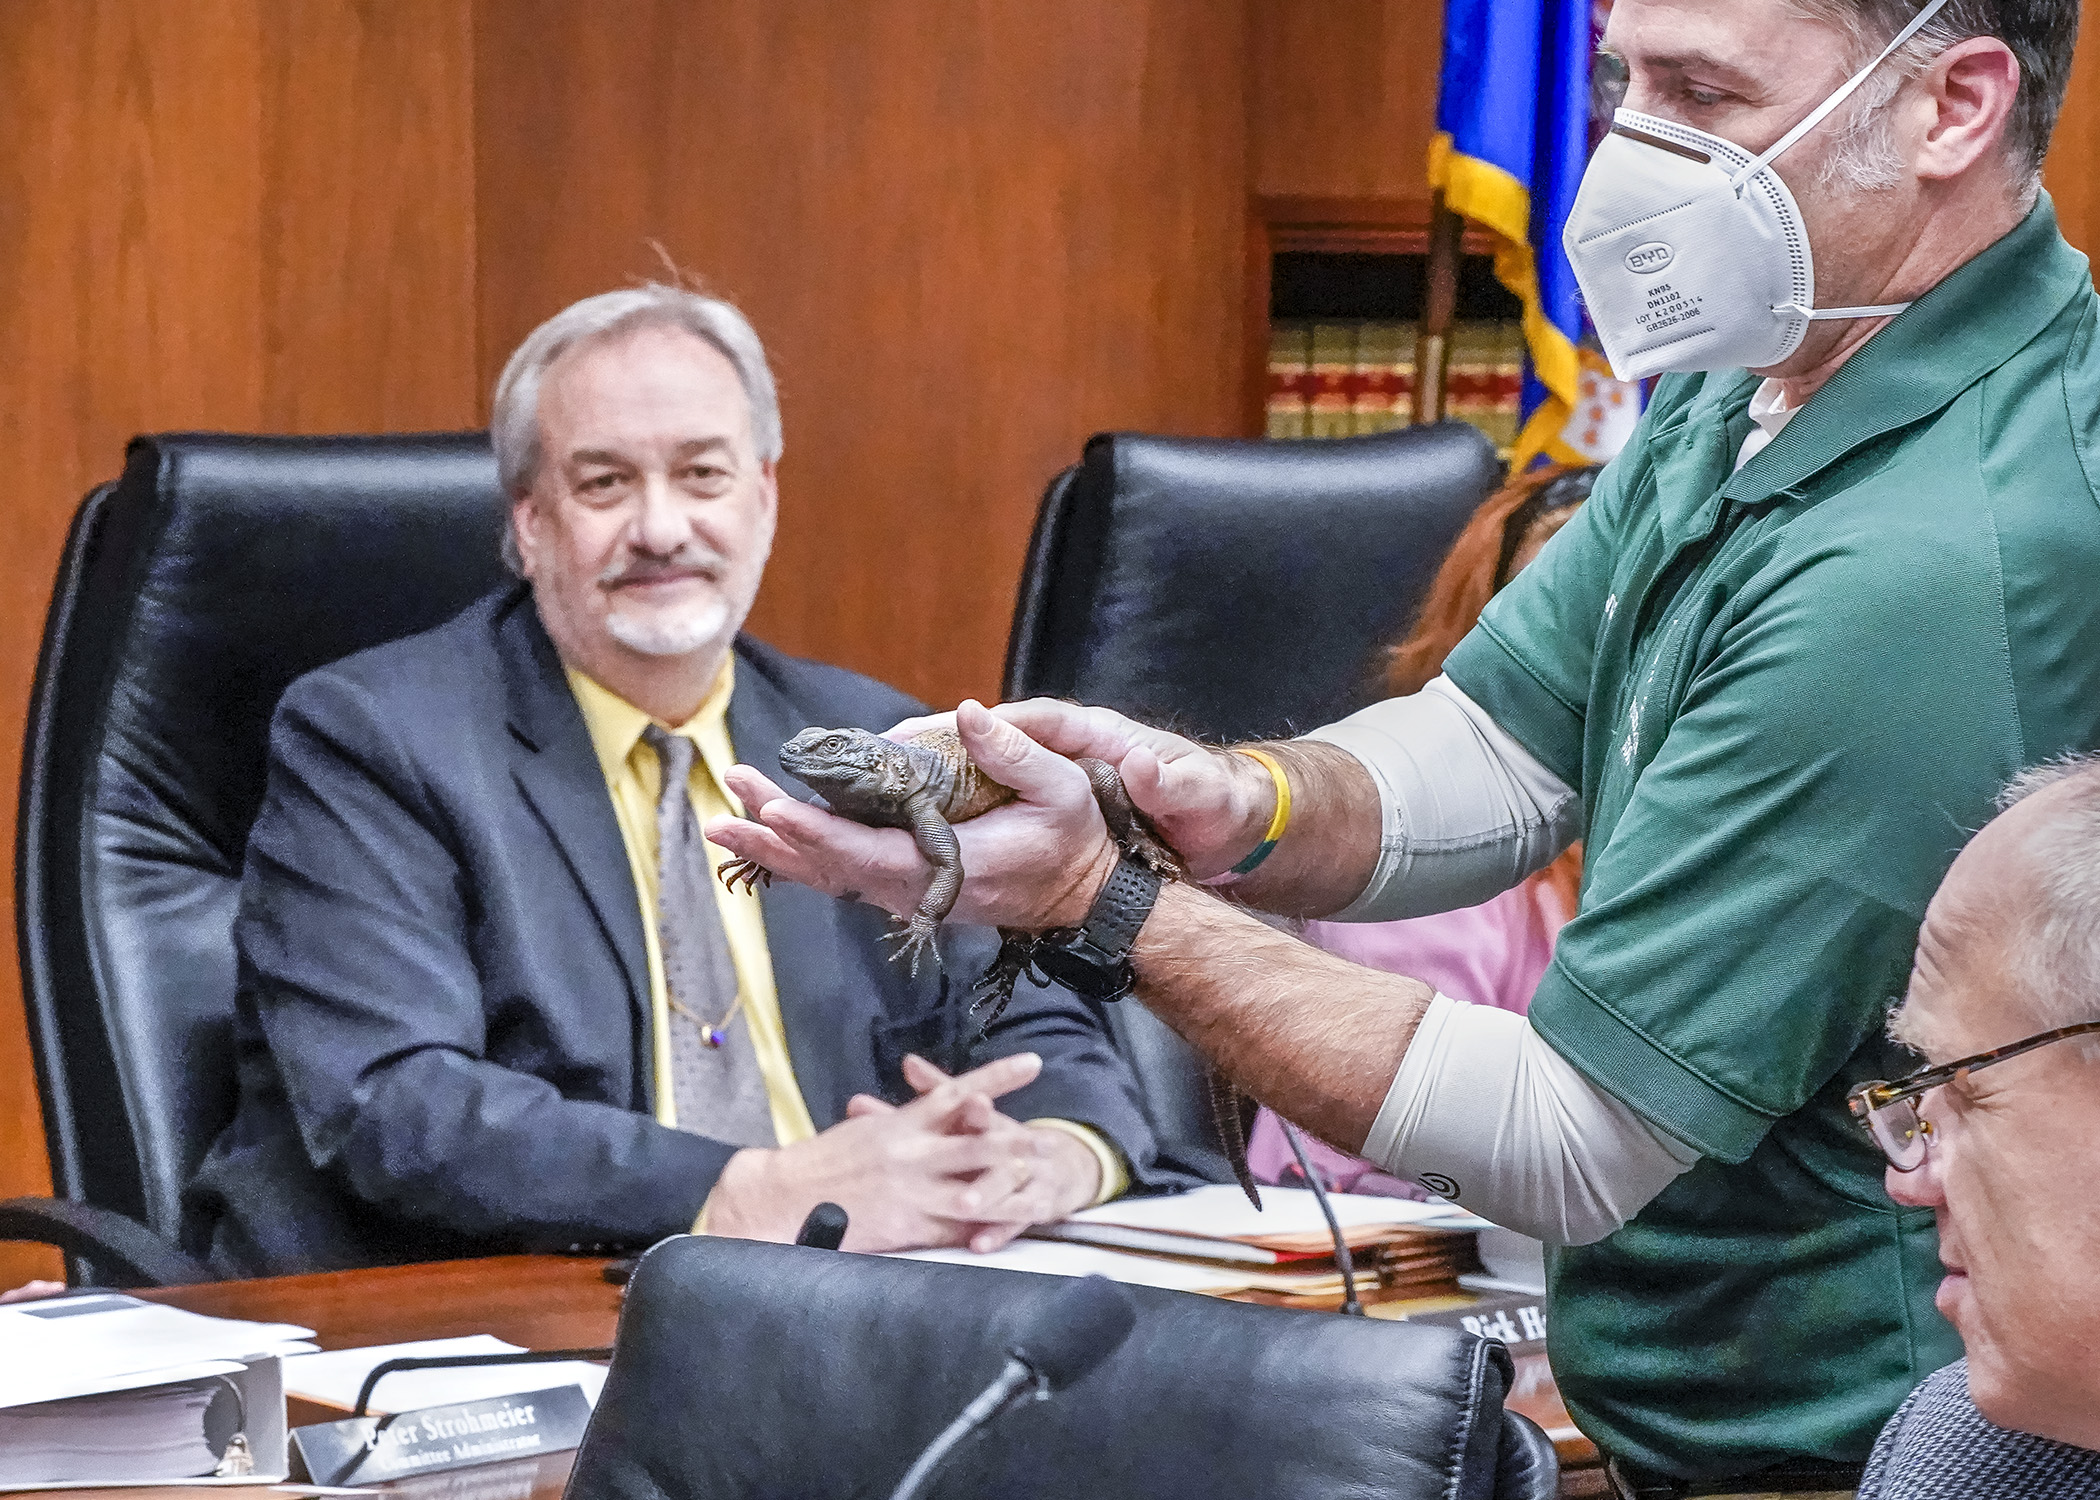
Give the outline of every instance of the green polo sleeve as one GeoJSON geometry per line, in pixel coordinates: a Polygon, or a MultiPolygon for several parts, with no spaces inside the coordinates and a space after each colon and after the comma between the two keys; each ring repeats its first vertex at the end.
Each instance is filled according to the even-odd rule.
{"type": "Polygon", "coordinates": [[[1582,508],[1547,543],[1536,559],[1494,596],[1478,625],[1450,654],[1444,670],[1477,702],[1489,702],[1495,720],[1569,787],[1581,788],[1585,726],[1599,631],[1612,605],[1612,581],[1631,509],[1653,486],[1639,460],[1653,425],[1670,421],[1698,388],[1698,382],[1672,376],[1663,381],[1622,457],[1604,468],[1582,508]]]}
{"type": "MultiPolygon", "coordinates": [[[[1659,1127],[1722,1162],[1745,1160],[1773,1122],[1802,1108],[1880,1028],[1904,985],[1922,909],[1963,841],[1990,815],[1990,796],[2023,761],[1994,536],[1980,503],[1960,537],[1940,528],[1905,531],[1889,510],[1851,517],[1834,501],[1827,522],[1798,522],[1748,571],[1714,583],[1724,602],[1699,646],[1664,737],[1588,850],[1581,912],[1564,931],[1529,1013],[1536,1029],[1581,1071],[1659,1127]]],[[[1509,686],[1534,677],[1575,695],[1570,646],[1540,636],[1536,619],[1475,651],[1459,683],[1502,723],[1505,710],[1537,737],[1535,694],[1509,686]]],[[[1591,723],[1586,800],[1594,801],[1620,745],[1591,723]]],[[[1557,737],[1541,753],[1566,755],[1557,737]]]]}

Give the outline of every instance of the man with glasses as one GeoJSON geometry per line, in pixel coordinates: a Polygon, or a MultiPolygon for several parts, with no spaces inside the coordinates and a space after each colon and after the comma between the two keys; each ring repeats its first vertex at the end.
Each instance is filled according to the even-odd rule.
{"type": "Polygon", "coordinates": [[[2088,754],[2017,777],[1999,801],[2005,809],[1959,855],[1926,914],[1907,997],[1893,1018],[1892,1033],[1931,1064],[1897,1081],[1861,1084],[1850,1103],[1888,1157],[1887,1190],[1900,1204],[1934,1210],[1945,1271],[1936,1304],[1961,1333],[1968,1356],[1928,1378],[1884,1430],[1862,1483],[1861,1500],[1936,1500],[1997,1495],[2043,1500],[2100,1494],[2100,1303],[2093,1286],[2100,1261],[2100,1194],[2094,1187],[2095,1142],[2100,1142],[2100,756],[2088,754]]]}

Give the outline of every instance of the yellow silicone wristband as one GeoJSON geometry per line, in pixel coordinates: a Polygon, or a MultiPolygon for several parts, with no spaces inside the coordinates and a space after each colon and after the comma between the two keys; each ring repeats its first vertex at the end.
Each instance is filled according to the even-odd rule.
{"type": "Polygon", "coordinates": [[[1232,868],[1230,875],[1240,878],[1253,872],[1273,851],[1287,829],[1292,808],[1291,791],[1288,778],[1282,765],[1273,755],[1261,750],[1249,748],[1236,748],[1235,752],[1254,760],[1267,770],[1275,786],[1276,804],[1272,817],[1262,840],[1248,856],[1232,868]]]}

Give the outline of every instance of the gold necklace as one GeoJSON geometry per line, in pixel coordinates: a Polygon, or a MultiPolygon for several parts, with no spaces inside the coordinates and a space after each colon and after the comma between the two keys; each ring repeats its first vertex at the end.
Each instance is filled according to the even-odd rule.
{"type": "Polygon", "coordinates": [[[703,1042],[709,1047],[718,1049],[726,1044],[727,1029],[741,1006],[743,997],[740,988],[738,994],[719,1022],[711,1026],[707,1025],[699,1015],[675,997],[667,994],[667,1000],[671,1010],[701,1028],[703,1042]]]}

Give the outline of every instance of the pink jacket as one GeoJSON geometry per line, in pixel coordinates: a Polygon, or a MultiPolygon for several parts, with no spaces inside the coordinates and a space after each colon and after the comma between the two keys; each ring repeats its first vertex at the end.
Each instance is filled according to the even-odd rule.
{"type": "MultiPolygon", "coordinates": [[[[1554,938],[1567,919],[1558,896],[1535,877],[1480,905],[1430,916],[1383,923],[1309,923],[1304,936],[1317,946],[1353,962],[1418,978],[1453,999],[1523,1013],[1552,956],[1554,938]]],[[[1394,1177],[1367,1162],[1301,1133],[1309,1156],[1334,1190],[1413,1198],[1426,1196],[1413,1184],[1394,1177]]],[[[1271,1183],[1300,1181],[1289,1145],[1273,1112],[1262,1109],[1250,1141],[1249,1162],[1258,1180],[1271,1183]]]]}

